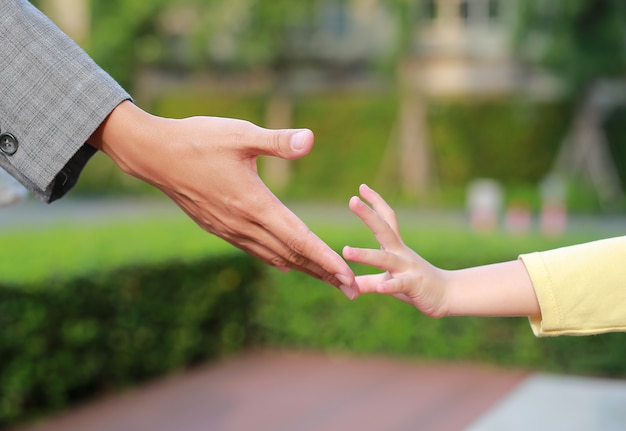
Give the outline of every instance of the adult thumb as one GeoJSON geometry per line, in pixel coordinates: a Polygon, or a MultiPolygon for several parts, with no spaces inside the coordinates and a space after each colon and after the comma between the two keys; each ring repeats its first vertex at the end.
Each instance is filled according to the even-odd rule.
{"type": "Polygon", "coordinates": [[[312,131],[305,129],[285,129],[281,130],[269,130],[270,135],[268,139],[268,147],[265,155],[273,156],[289,160],[301,157],[309,153],[313,145],[314,137],[312,131]]]}

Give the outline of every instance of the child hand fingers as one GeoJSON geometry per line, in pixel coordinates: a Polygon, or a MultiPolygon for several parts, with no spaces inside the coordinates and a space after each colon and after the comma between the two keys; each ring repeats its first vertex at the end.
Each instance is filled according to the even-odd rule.
{"type": "Polygon", "coordinates": [[[382,282],[388,278],[388,273],[380,273],[378,274],[373,274],[357,276],[356,281],[360,293],[377,293],[377,286],[382,282]]]}
{"type": "MultiPolygon", "coordinates": [[[[385,288],[381,288],[390,282],[388,273],[385,273],[357,276],[356,281],[359,288],[359,292],[364,294],[367,293],[376,293],[390,295],[403,302],[412,306],[415,306],[414,302],[409,296],[404,293],[392,293],[385,288]]],[[[392,288],[392,290],[397,290],[397,288],[392,288]]]]}
{"type": "Polygon", "coordinates": [[[375,212],[381,216],[391,227],[396,234],[399,235],[399,229],[397,219],[395,212],[387,202],[383,199],[381,195],[365,184],[362,184],[359,189],[360,195],[371,204],[375,212]]]}
{"type": "Polygon", "coordinates": [[[379,214],[368,206],[359,198],[355,196],[351,198],[349,205],[350,209],[368,226],[375,236],[380,245],[386,249],[396,249],[402,245],[402,242],[391,225],[384,220],[379,214]]]}
{"type": "Polygon", "coordinates": [[[402,262],[397,256],[392,253],[382,250],[363,248],[357,248],[346,246],[343,250],[343,255],[346,260],[378,268],[384,271],[394,272],[402,270],[402,262]]]}
{"type": "Polygon", "coordinates": [[[400,295],[406,295],[410,290],[409,288],[402,278],[392,278],[387,280],[381,281],[377,286],[376,291],[381,294],[400,295]]]}

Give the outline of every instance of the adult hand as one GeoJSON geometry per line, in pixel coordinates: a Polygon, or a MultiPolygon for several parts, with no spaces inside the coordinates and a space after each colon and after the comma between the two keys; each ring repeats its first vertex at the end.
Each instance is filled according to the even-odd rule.
{"type": "Polygon", "coordinates": [[[358,294],[353,272],[340,256],[308,229],[306,225],[275,197],[258,176],[256,162],[259,155],[274,156],[292,160],[307,155],[313,144],[313,134],[308,130],[270,130],[259,127],[247,121],[214,117],[195,117],[179,120],[152,116],[126,100],[116,108],[90,139],[89,143],[109,155],[124,171],[153,185],[163,191],[201,227],[271,265],[283,270],[291,268],[304,272],[339,288],[351,299],[357,298],[358,294]]]}

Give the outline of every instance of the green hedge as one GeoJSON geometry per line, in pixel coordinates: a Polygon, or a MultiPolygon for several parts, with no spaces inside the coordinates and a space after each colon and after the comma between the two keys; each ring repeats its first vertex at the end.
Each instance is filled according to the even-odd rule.
{"type": "Polygon", "coordinates": [[[436,320],[425,317],[413,308],[390,297],[363,296],[350,303],[338,293],[322,287],[299,274],[282,275],[280,281],[275,281],[277,288],[267,292],[258,314],[257,322],[263,346],[348,353],[386,355],[445,361],[488,363],[506,367],[519,367],[548,372],[617,377],[626,377],[626,334],[618,333],[584,337],[535,338],[526,318],[479,318],[457,317],[436,320]]]}
{"type": "MultiPolygon", "coordinates": [[[[428,117],[438,191],[433,190],[433,197],[457,207],[463,205],[463,193],[456,192],[475,177],[492,177],[505,183],[509,189],[536,190],[536,186],[548,171],[569,125],[571,110],[571,103],[541,103],[508,99],[495,99],[479,101],[441,101],[430,104],[428,117]]],[[[342,201],[363,181],[376,187],[387,196],[398,195],[397,150],[388,146],[393,139],[398,107],[398,95],[394,90],[382,91],[337,91],[295,95],[293,117],[294,127],[310,127],[316,135],[316,144],[309,156],[292,162],[293,176],[286,189],[276,191],[282,199],[320,199],[342,201]]],[[[264,126],[267,95],[238,93],[229,95],[200,88],[193,92],[167,92],[159,96],[150,108],[155,114],[173,117],[196,115],[211,115],[240,118],[264,126]]],[[[114,190],[129,193],[152,193],[147,186],[119,172],[106,157],[99,157],[89,164],[76,189],[85,193],[109,193],[114,190]]],[[[618,121],[611,125],[613,135],[623,129],[618,121]]]]}
{"type": "MultiPolygon", "coordinates": [[[[296,99],[294,117],[294,126],[311,128],[315,135],[315,145],[307,157],[293,161],[293,175],[286,190],[281,191],[282,197],[332,200],[342,202],[353,193],[360,183],[365,182],[375,185],[387,163],[394,160],[385,160],[397,113],[397,96],[393,93],[382,93],[365,94],[338,91],[301,96],[296,99]]],[[[390,191],[389,184],[386,180],[382,191],[392,192],[399,187],[395,183],[390,191]]]]}
{"type": "Polygon", "coordinates": [[[247,344],[251,335],[250,320],[257,305],[257,285],[263,278],[259,262],[242,254],[193,261],[131,267],[65,280],[0,286],[0,420],[0,427],[63,407],[77,401],[111,389],[117,389],[221,355],[237,351],[247,344]]]}
{"type": "MultiPolygon", "coordinates": [[[[535,338],[526,318],[478,318],[458,317],[438,319],[427,318],[411,307],[390,297],[375,295],[364,295],[351,303],[338,292],[300,274],[294,272],[286,274],[271,274],[270,288],[264,289],[256,319],[261,344],[265,346],[347,352],[363,354],[383,354],[424,358],[449,361],[471,361],[526,368],[551,372],[626,377],[626,333],[617,333],[586,337],[535,338]]],[[[404,228],[405,242],[437,266],[453,269],[514,259],[521,253],[552,248],[587,241],[601,237],[590,232],[553,239],[532,235],[519,237],[502,234],[480,235],[465,231],[438,228],[434,226],[420,229],[404,228]]],[[[325,239],[338,248],[347,243],[358,246],[375,246],[369,235],[355,228],[342,230],[338,227],[335,233],[326,232],[325,239]]],[[[355,273],[366,273],[372,270],[355,265],[355,273]]]]}
{"type": "Polygon", "coordinates": [[[566,103],[531,103],[508,100],[494,100],[455,102],[437,102],[432,104],[430,110],[431,137],[437,165],[437,172],[442,183],[449,185],[463,185],[475,177],[484,177],[497,179],[507,185],[526,184],[537,185],[549,171],[569,126],[570,105],[566,103]]]}

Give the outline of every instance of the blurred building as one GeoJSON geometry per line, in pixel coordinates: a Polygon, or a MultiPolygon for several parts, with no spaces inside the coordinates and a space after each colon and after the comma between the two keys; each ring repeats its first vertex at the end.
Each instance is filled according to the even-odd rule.
{"type": "Polygon", "coordinates": [[[559,95],[559,81],[521,61],[513,45],[513,34],[518,24],[519,7],[516,0],[425,0],[420,3],[419,21],[414,26],[410,48],[399,70],[399,84],[402,88],[403,100],[400,109],[398,142],[402,153],[400,161],[403,188],[410,194],[424,194],[432,187],[433,175],[427,119],[429,100],[441,98],[454,98],[509,97],[515,94],[523,94],[527,97],[542,99],[553,99],[559,95]]]}
{"type": "Polygon", "coordinates": [[[89,34],[90,26],[89,8],[90,0],[40,0],[35,4],[74,40],[80,44],[86,41],[89,34]]]}
{"type": "Polygon", "coordinates": [[[459,96],[506,95],[517,91],[531,92],[539,97],[554,97],[558,89],[558,81],[523,64],[518,55],[513,49],[512,38],[517,25],[519,10],[517,0],[428,0],[423,2],[424,14],[414,34],[414,51],[409,63],[410,73],[415,85],[424,93],[432,97],[443,96],[459,96]]]}
{"type": "MultiPolygon", "coordinates": [[[[429,138],[426,119],[429,101],[440,98],[508,97],[517,93],[536,100],[552,100],[561,96],[561,83],[557,78],[539,70],[536,59],[543,46],[541,35],[529,36],[523,48],[514,48],[512,41],[520,13],[518,0],[418,0],[402,2],[379,0],[325,0],[294,4],[294,10],[306,7],[306,19],[287,20],[282,31],[282,42],[268,51],[276,57],[259,61],[256,70],[232,72],[231,65],[236,63],[241,52],[241,35],[250,21],[254,0],[224,0],[203,3],[179,1],[165,2],[155,27],[160,34],[155,38],[136,41],[139,57],[146,60],[136,74],[133,93],[137,101],[148,106],[158,92],[189,88],[210,87],[223,91],[250,91],[276,94],[267,104],[268,127],[289,127],[292,119],[290,97],[294,93],[341,87],[373,88],[385,83],[372,65],[392,62],[397,70],[396,81],[402,95],[397,122],[389,141],[398,145],[398,165],[402,184],[407,194],[420,194],[431,189],[433,177],[429,138]],[[210,36],[206,36],[201,60],[190,60],[187,40],[196,36],[197,28],[211,27],[210,36]],[[160,49],[153,49],[155,39],[162,41],[160,49]],[[194,61],[204,62],[204,67],[193,66],[194,61]],[[181,77],[187,68],[195,73],[181,77]]],[[[600,122],[594,122],[591,131],[573,130],[565,143],[563,154],[587,154],[581,162],[596,161],[590,169],[599,187],[620,193],[615,184],[616,175],[600,175],[614,169],[600,139],[586,145],[584,150],[566,148],[585,140],[575,136],[579,132],[589,136],[599,136],[600,122]]],[[[80,43],[89,32],[89,0],[38,0],[40,7],[69,34],[80,43]]],[[[276,186],[288,182],[287,167],[277,165],[268,170],[276,173],[276,186]]],[[[583,110],[596,118],[595,108],[587,104],[583,110]]],[[[560,166],[573,157],[560,156],[560,166]]],[[[545,7],[549,13],[551,1],[545,0],[545,7]]]]}
{"type": "MultiPolygon", "coordinates": [[[[292,76],[296,87],[323,83],[342,78],[341,71],[345,71],[348,78],[355,79],[370,70],[373,62],[395,55],[402,42],[398,39],[409,36],[408,48],[400,53],[408,78],[424,93],[430,96],[449,95],[459,96],[508,93],[522,89],[544,97],[552,97],[558,89],[558,82],[544,74],[530,72],[527,65],[522,66],[511,44],[512,31],[517,27],[518,0],[416,0],[403,8],[382,0],[324,0],[312,3],[312,12],[304,25],[301,20],[285,31],[285,55],[295,72],[307,70],[306,79],[297,80],[297,75],[292,76]]],[[[236,61],[241,27],[248,23],[252,0],[233,0],[208,3],[204,7],[217,18],[210,24],[214,29],[206,43],[206,55],[209,61],[222,64],[236,61]]],[[[171,2],[171,7],[163,7],[157,26],[165,43],[163,60],[176,62],[186,55],[183,41],[201,24],[199,4],[191,2],[171,2]]],[[[38,0],[41,9],[79,43],[85,40],[89,32],[89,0],[38,0]]]]}

